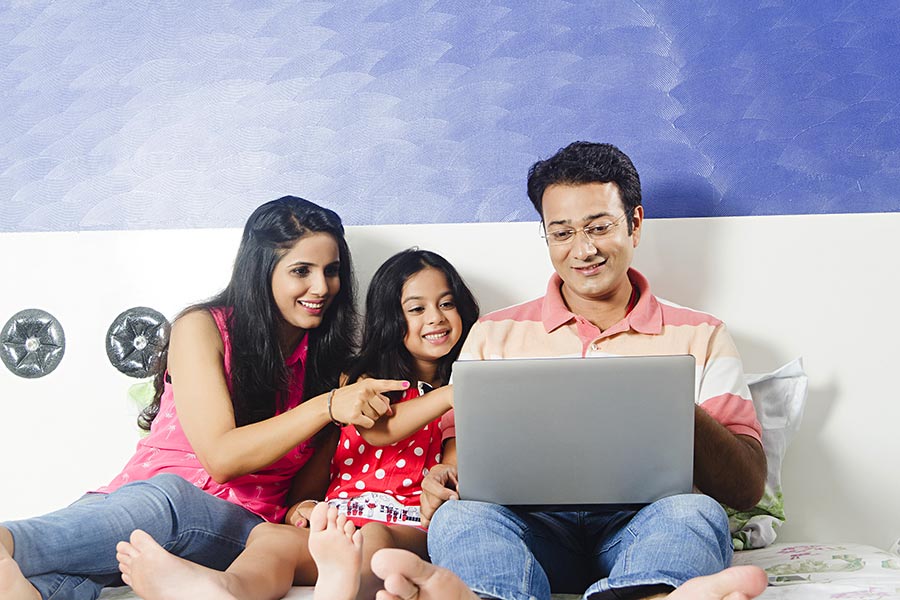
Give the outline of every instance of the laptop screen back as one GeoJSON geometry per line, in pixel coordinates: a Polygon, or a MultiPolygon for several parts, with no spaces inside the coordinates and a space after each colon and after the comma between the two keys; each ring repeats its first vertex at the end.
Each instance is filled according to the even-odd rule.
{"type": "Polygon", "coordinates": [[[453,380],[460,496],[464,499],[535,508],[643,505],[669,495],[692,491],[695,359],[690,355],[522,359],[459,361],[454,365],[453,380]]]}

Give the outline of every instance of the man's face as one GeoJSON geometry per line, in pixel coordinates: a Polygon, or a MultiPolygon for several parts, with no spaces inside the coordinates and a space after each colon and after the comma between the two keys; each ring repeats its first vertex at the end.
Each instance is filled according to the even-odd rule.
{"type": "Polygon", "coordinates": [[[545,229],[548,233],[548,247],[552,264],[563,281],[562,292],[571,309],[586,302],[618,300],[629,288],[627,272],[640,239],[643,212],[640,206],[634,209],[632,234],[628,233],[627,217],[622,218],[625,212],[618,186],[613,182],[570,185],[553,184],[545,189],[543,196],[543,212],[545,229]],[[552,233],[574,228],[576,234],[564,244],[554,240],[552,233]],[[590,236],[581,230],[585,227],[593,228],[590,236]],[[605,225],[612,225],[604,230],[605,225]]]}

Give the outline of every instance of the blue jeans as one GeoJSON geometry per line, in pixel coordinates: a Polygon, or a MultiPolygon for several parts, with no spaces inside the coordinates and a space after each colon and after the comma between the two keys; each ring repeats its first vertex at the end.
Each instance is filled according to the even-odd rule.
{"type": "Polygon", "coordinates": [[[134,529],[143,529],[169,552],[208,567],[224,571],[243,549],[250,531],[264,520],[244,508],[206,493],[177,475],[162,474],[145,481],[132,482],[109,494],[88,494],[67,508],[37,518],[1,523],[13,534],[14,558],[23,573],[45,599],[92,600],[98,597],[104,586],[121,584],[115,547],[119,541],[127,540],[134,529]]]}
{"type": "Polygon", "coordinates": [[[732,558],[732,545],[726,514],[719,504],[706,495],[689,494],[664,498],[637,511],[597,512],[535,512],[515,511],[503,506],[473,501],[448,501],[433,515],[428,534],[428,550],[433,562],[454,572],[478,595],[505,600],[549,600],[551,593],[583,593],[585,599],[628,597],[629,591],[668,591],[694,577],[711,574],[729,566],[732,558]]]}

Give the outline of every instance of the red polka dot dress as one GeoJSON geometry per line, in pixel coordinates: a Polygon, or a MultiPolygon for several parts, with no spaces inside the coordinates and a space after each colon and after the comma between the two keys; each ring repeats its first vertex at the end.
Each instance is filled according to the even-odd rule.
{"type": "MultiPolygon", "coordinates": [[[[371,446],[363,440],[353,425],[344,426],[331,466],[331,483],[325,500],[336,507],[359,527],[368,522],[374,522],[421,527],[421,520],[419,512],[422,480],[431,468],[440,462],[442,441],[439,417],[408,438],[385,447],[371,446]]],[[[420,381],[418,386],[410,388],[398,403],[420,396],[433,388],[420,381]]]]}

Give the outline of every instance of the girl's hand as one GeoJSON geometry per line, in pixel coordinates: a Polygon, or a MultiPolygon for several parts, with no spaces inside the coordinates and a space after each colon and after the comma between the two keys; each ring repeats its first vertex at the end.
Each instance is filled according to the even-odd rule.
{"type": "Polygon", "coordinates": [[[296,527],[309,528],[309,518],[314,508],[318,501],[314,500],[304,500],[297,503],[288,510],[285,517],[285,523],[296,527]]]}
{"type": "Polygon", "coordinates": [[[331,404],[331,415],[334,420],[347,424],[351,424],[368,429],[384,414],[392,415],[389,399],[383,394],[393,391],[403,391],[409,388],[409,381],[370,379],[364,379],[345,387],[335,390],[331,404]]]}

